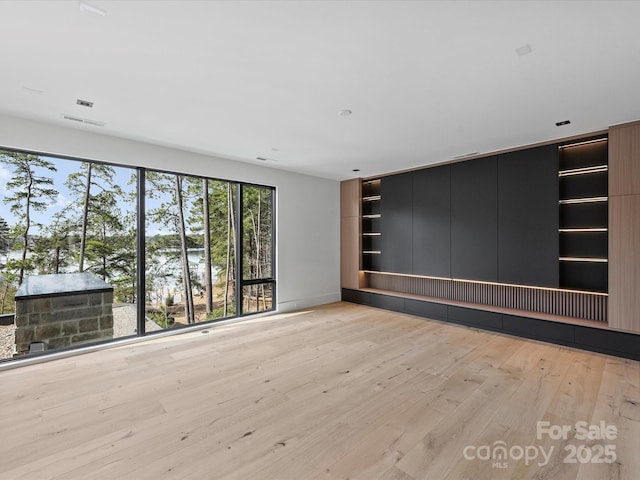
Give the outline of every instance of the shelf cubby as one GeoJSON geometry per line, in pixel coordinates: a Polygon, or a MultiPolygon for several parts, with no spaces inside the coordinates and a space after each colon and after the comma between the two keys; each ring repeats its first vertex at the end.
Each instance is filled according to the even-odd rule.
{"type": "Polygon", "coordinates": [[[381,218],[380,210],[381,198],[381,179],[362,180],[361,191],[362,191],[361,206],[362,215],[361,222],[361,230],[362,234],[361,245],[362,269],[366,270],[380,270],[381,238],[380,220],[381,218]]]}
{"type": "Polygon", "coordinates": [[[605,137],[560,146],[558,179],[559,195],[559,286],[563,288],[606,293],[608,289],[608,143],[605,137]]]}

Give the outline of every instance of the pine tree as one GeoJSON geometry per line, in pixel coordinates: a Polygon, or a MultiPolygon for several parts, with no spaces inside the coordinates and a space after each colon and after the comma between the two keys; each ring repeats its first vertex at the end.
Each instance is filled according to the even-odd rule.
{"type": "MultiPolygon", "coordinates": [[[[78,256],[78,270],[81,272],[85,271],[85,262],[90,241],[90,235],[91,231],[104,239],[106,230],[104,222],[109,222],[117,231],[121,226],[118,219],[119,212],[117,210],[118,200],[124,199],[124,194],[120,186],[114,183],[115,170],[111,166],[86,162],[82,162],[79,171],[69,175],[65,184],[75,196],[78,203],[82,205],[81,216],[79,224],[80,248],[78,256]],[[102,220],[102,225],[95,226],[95,219],[102,220]]],[[[108,276],[106,272],[107,268],[104,262],[101,269],[103,278],[108,276]]],[[[95,241],[93,250],[96,250],[95,241]]]]}
{"type": "Polygon", "coordinates": [[[38,174],[43,171],[55,172],[56,168],[53,163],[37,155],[17,152],[0,151],[0,161],[12,169],[12,177],[6,184],[7,190],[14,192],[4,198],[4,202],[10,205],[11,212],[18,218],[18,222],[14,229],[15,235],[20,238],[22,244],[20,260],[7,263],[18,270],[17,282],[19,286],[22,282],[25,274],[31,267],[27,254],[31,251],[30,238],[31,228],[37,225],[32,217],[32,213],[38,211],[44,211],[49,205],[53,204],[59,192],[53,186],[54,182],[51,178],[38,174]]]}

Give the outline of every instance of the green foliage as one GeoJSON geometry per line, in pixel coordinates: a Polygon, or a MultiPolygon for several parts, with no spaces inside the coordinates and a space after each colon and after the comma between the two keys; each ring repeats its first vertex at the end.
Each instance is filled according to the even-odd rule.
{"type": "Polygon", "coordinates": [[[27,255],[31,249],[29,236],[31,227],[37,225],[32,218],[33,211],[43,211],[54,202],[59,192],[53,186],[53,181],[50,177],[42,176],[48,172],[55,172],[56,168],[51,162],[33,154],[5,151],[0,151],[0,161],[9,167],[12,171],[12,177],[6,184],[6,190],[12,192],[4,197],[4,202],[10,206],[10,211],[18,218],[18,222],[12,230],[14,239],[20,239],[22,247],[21,260],[10,265],[7,261],[7,268],[16,268],[18,273],[18,284],[22,283],[25,274],[33,270],[27,255]]]}
{"type": "Polygon", "coordinates": [[[8,252],[11,245],[10,228],[5,219],[0,216],[0,255],[4,255],[8,252]]]}
{"type": "Polygon", "coordinates": [[[159,311],[146,311],[146,317],[151,320],[159,326],[164,329],[171,328],[175,325],[174,318],[170,316],[166,310],[162,309],[159,311]]]}
{"type": "Polygon", "coordinates": [[[224,306],[220,306],[215,308],[206,316],[206,320],[221,320],[230,317],[235,316],[235,307],[233,306],[227,309],[226,317],[224,313],[224,306]]]}
{"type": "MultiPolygon", "coordinates": [[[[34,220],[33,212],[43,212],[61,200],[52,177],[56,169],[54,163],[38,155],[0,151],[0,162],[12,172],[4,199],[15,218],[11,226],[0,217],[0,256],[0,294],[5,312],[13,302],[13,294],[25,275],[87,271],[95,273],[114,286],[114,297],[117,302],[136,303],[136,246],[137,226],[135,209],[136,193],[133,188],[118,184],[115,180],[119,174],[114,167],[88,162],[76,162],[75,170],[66,177],[65,185],[69,190],[69,205],[52,215],[41,225],[34,220]]],[[[213,298],[212,312],[197,314],[212,319],[234,316],[235,312],[235,244],[239,225],[236,225],[236,184],[202,178],[146,171],[147,210],[146,215],[148,225],[160,226],[161,233],[146,239],[146,300],[150,300],[152,292],[172,286],[177,282],[185,284],[181,297],[184,304],[185,290],[211,291],[213,298]],[[211,278],[197,278],[191,269],[185,270],[186,249],[203,249],[206,229],[209,233],[210,266],[211,278]],[[208,215],[205,219],[205,204],[209,206],[208,215]]],[[[271,276],[271,257],[272,189],[245,185],[243,197],[244,210],[241,221],[244,231],[241,241],[244,249],[243,270],[244,278],[260,278],[271,276]]],[[[181,310],[170,294],[159,310],[148,313],[160,326],[167,327],[173,323],[169,311],[181,310]]],[[[132,170],[128,185],[136,183],[136,172],[132,170]]],[[[191,316],[195,319],[195,311],[199,306],[191,306],[191,316]]]]}

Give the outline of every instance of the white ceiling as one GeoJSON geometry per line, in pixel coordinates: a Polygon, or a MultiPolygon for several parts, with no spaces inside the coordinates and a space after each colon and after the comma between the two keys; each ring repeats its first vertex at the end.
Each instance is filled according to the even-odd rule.
{"type": "Polygon", "coordinates": [[[406,1],[126,1],[86,0],[107,12],[106,17],[80,11],[78,0],[16,1],[0,0],[0,112],[7,114],[254,163],[257,156],[272,159],[266,165],[336,179],[373,175],[447,160],[470,152],[487,152],[594,131],[640,118],[640,2],[625,1],[469,2],[406,1]],[[61,118],[63,113],[107,124],[101,128],[61,118]],[[95,102],[92,109],[76,105],[77,98],[95,102]],[[532,53],[520,57],[515,49],[529,45],[532,53]],[[348,118],[337,115],[342,108],[354,111],[348,118]],[[568,119],[572,124],[556,128],[555,122],[568,119]]]}

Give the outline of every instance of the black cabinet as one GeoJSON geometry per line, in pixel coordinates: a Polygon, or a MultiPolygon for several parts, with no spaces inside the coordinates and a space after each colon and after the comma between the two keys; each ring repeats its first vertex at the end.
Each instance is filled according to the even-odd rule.
{"type": "Polygon", "coordinates": [[[447,278],[451,276],[451,265],[450,261],[451,247],[451,198],[450,193],[451,173],[451,167],[447,165],[417,171],[413,173],[413,274],[443,277],[447,278]]]}
{"type": "Polygon", "coordinates": [[[558,202],[557,145],[550,145],[498,155],[498,281],[504,283],[550,287],[558,287],[559,272],[558,267],[558,202]]]}
{"type": "Polygon", "coordinates": [[[380,270],[386,272],[556,288],[561,288],[607,292],[607,137],[574,144],[549,145],[398,174],[363,182],[362,265],[365,270],[380,270]]]}
{"type": "Polygon", "coordinates": [[[465,325],[478,327],[490,330],[502,330],[502,316],[500,313],[478,310],[470,308],[454,306],[448,306],[448,321],[465,325]]]}
{"type": "Polygon", "coordinates": [[[493,156],[454,164],[451,167],[451,277],[456,278],[487,281],[498,281],[498,233],[497,182],[497,158],[493,156]]]}
{"type": "Polygon", "coordinates": [[[412,172],[384,177],[381,181],[381,196],[380,215],[381,233],[380,244],[381,248],[380,261],[381,269],[386,272],[403,273],[413,273],[413,248],[412,243],[413,215],[412,172]]]}

